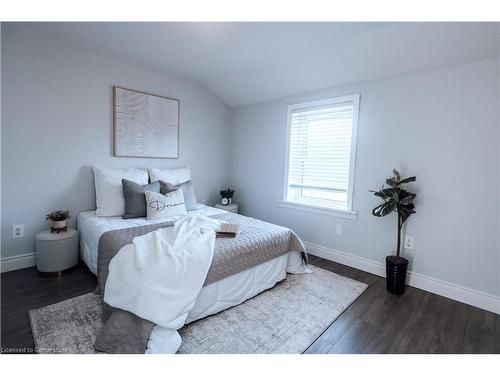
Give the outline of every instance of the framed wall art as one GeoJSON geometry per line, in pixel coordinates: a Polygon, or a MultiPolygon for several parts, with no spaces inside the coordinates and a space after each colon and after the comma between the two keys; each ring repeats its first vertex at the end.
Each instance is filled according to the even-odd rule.
{"type": "Polygon", "coordinates": [[[120,157],[155,158],[178,158],[179,144],[179,100],[172,98],[151,94],[134,90],[113,86],[113,107],[114,151],[114,156],[120,157]]]}

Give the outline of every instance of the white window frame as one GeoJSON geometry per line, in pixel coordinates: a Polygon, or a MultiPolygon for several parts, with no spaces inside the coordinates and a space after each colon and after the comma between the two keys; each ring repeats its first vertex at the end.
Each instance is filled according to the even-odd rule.
{"type": "Polygon", "coordinates": [[[359,110],[360,94],[351,94],[348,95],[325,99],[287,105],[286,147],[285,164],[285,169],[283,185],[283,192],[282,199],[278,201],[281,207],[297,209],[304,211],[317,213],[346,218],[357,219],[357,212],[352,210],[353,204],[354,190],[354,179],[356,155],[357,136],[359,117],[359,110]],[[350,100],[353,104],[353,118],[350,157],[349,177],[347,195],[347,207],[345,210],[306,204],[287,200],[288,192],[289,165],[290,151],[291,125],[292,111],[299,109],[305,109],[307,108],[342,103],[350,100]]]}

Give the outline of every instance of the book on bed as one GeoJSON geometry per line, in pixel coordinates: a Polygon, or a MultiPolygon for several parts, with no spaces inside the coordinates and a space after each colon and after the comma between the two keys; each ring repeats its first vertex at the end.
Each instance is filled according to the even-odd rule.
{"type": "Polygon", "coordinates": [[[240,225],[238,224],[226,223],[222,223],[220,227],[216,232],[216,237],[219,238],[233,238],[237,236],[240,232],[240,225]]]}

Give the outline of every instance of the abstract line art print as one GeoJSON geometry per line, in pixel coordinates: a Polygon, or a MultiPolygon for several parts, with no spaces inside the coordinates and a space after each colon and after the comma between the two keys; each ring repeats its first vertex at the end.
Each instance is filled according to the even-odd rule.
{"type": "Polygon", "coordinates": [[[115,86],[113,87],[114,107],[114,156],[123,157],[168,158],[178,158],[179,112],[179,100],[115,86]]]}

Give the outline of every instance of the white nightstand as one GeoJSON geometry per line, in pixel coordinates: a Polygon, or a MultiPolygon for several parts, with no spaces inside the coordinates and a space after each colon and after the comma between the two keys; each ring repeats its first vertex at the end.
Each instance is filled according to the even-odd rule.
{"type": "Polygon", "coordinates": [[[78,234],[76,230],[68,228],[69,230],[58,233],[53,233],[49,230],[41,232],[36,235],[36,262],[39,273],[43,276],[60,276],[64,271],[68,271],[78,263],[78,234]]]}
{"type": "Polygon", "coordinates": [[[215,207],[219,209],[227,211],[233,213],[237,214],[238,212],[238,205],[233,203],[230,204],[225,206],[221,204],[216,204],[215,207]]]}

